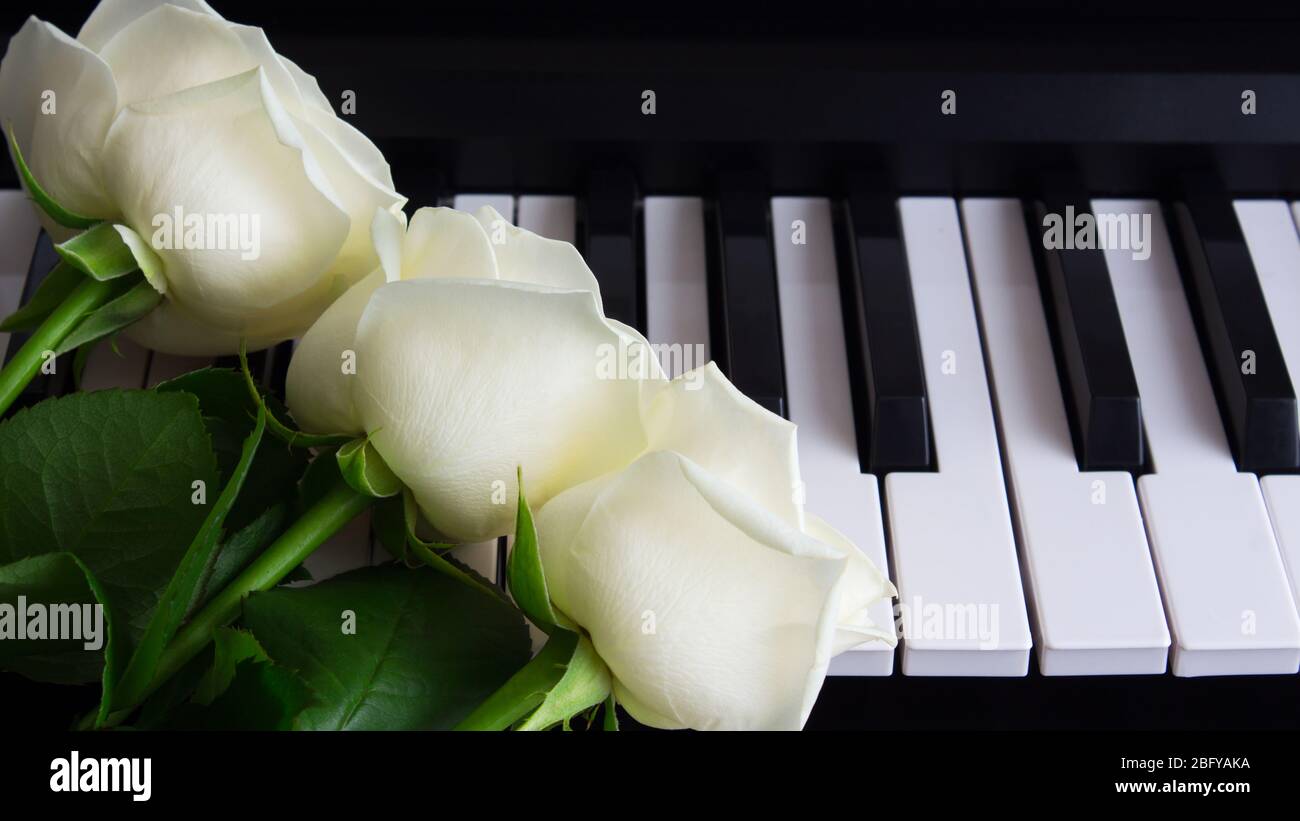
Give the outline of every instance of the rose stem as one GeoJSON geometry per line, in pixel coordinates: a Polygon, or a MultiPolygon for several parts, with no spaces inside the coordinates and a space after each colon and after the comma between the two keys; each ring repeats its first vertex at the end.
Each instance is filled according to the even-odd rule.
{"type": "Polygon", "coordinates": [[[43,321],[0,373],[0,414],[4,413],[37,374],[45,360],[45,352],[54,350],[70,334],[85,315],[107,302],[114,290],[114,281],[100,281],[87,277],[84,282],[71,292],[55,310],[43,321]]]}
{"type": "MultiPolygon", "coordinates": [[[[357,493],[340,476],[327,493],[313,505],[237,577],[202,608],[175,636],[164,650],[152,680],[141,697],[140,702],[189,662],[212,640],[215,629],[232,621],[240,614],[243,600],[248,594],[270,589],[297,567],[320,545],[374,503],[376,499],[357,493]]],[[[120,721],[135,704],[110,717],[120,721]]]]}

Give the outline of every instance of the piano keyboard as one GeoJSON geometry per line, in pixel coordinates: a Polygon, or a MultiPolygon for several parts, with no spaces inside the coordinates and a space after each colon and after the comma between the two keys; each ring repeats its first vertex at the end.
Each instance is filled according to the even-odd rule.
{"type": "MultiPolygon", "coordinates": [[[[903,637],[897,653],[875,641],[836,658],[831,673],[858,676],[1023,676],[1034,666],[1044,676],[1161,674],[1180,676],[1294,674],[1300,666],[1300,431],[1292,388],[1300,376],[1300,203],[1228,199],[1197,183],[1183,208],[1148,200],[1070,200],[1097,215],[1150,214],[1149,258],[1124,250],[1043,250],[1038,216],[1060,208],[1065,196],[1054,188],[1039,200],[894,196],[854,182],[846,197],[768,197],[731,180],[709,196],[644,196],[624,174],[601,173],[573,197],[465,192],[444,200],[466,211],[488,204],[525,228],[579,245],[601,284],[608,315],[644,331],[670,374],[714,359],[742,391],[797,423],[808,508],[843,531],[891,576],[901,593],[894,609],[882,603],[874,615],[882,624],[897,617],[903,637]],[[1257,382],[1236,365],[1247,344],[1257,357],[1257,382]]],[[[0,195],[0,307],[11,311],[25,289],[38,228],[20,192],[0,195]]],[[[120,358],[97,348],[83,378],[87,389],[148,385],[204,363],[148,354],[122,341],[120,358]]],[[[318,579],[384,558],[359,521],[312,556],[308,567],[318,579]]],[[[505,546],[493,542],[460,548],[457,555],[490,579],[499,579],[505,546]]],[[[280,349],[263,358],[260,377],[272,384],[280,349]]]]}

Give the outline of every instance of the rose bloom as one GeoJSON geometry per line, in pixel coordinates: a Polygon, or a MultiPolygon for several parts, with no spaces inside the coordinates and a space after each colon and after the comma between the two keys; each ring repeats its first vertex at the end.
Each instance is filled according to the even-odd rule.
{"type": "Polygon", "coordinates": [[[805,723],[834,655],[868,641],[897,642],[891,625],[874,625],[867,612],[873,603],[896,595],[893,586],[861,551],[828,524],[803,510],[794,425],[746,398],[711,364],[668,383],[649,383],[644,409],[648,443],[645,452],[625,469],[599,477],[556,495],[535,516],[542,562],[551,598],[561,613],[585,631],[610,672],[617,701],[639,722],[659,728],[716,730],[799,729],[805,723]]]}
{"type": "MultiPolygon", "coordinates": [[[[11,41],[0,70],[0,119],[11,129],[36,182],[60,205],[80,215],[114,222],[150,281],[166,297],[157,308],[126,331],[127,335],[153,349],[178,354],[217,355],[236,351],[242,336],[256,349],[301,334],[336,297],[376,266],[368,229],[375,209],[399,210],[405,200],[394,191],[390,169],[376,146],[336,115],[314,79],[272,48],[262,30],[225,21],[203,1],[102,0],[75,39],[33,16],[11,41]]],[[[41,215],[51,233],[62,240],[71,234],[41,215]]]]}
{"type": "Polygon", "coordinates": [[[455,542],[479,542],[509,533],[514,527],[517,466],[528,476],[528,496],[539,501],[588,479],[627,465],[646,445],[639,412],[643,384],[637,375],[661,376],[647,343],[636,331],[603,316],[597,282],[573,246],[511,226],[490,207],[472,215],[446,208],[421,208],[405,227],[401,217],[382,210],[375,215],[374,238],[383,267],[358,283],[325,312],[299,343],[287,374],[287,403],[298,424],[309,432],[366,435],[399,479],[411,490],[426,520],[441,537],[455,542]],[[625,378],[611,378],[602,368],[612,350],[633,360],[625,378]]]}

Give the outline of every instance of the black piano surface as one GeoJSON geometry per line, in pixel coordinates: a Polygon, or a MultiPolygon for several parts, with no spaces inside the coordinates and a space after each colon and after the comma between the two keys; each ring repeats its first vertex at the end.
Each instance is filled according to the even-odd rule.
{"type": "MultiPolygon", "coordinates": [[[[1237,195],[1277,195],[1300,190],[1300,158],[1293,149],[1300,129],[1300,12],[1293,5],[1144,3],[1077,8],[1071,3],[867,2],[794,10],[757,4],[655,2],[628,9],[623,4],[499,2],[476,8],[427,9],[393,0],[373,0],[361,14],[353,4],[218,2],[227,18],[266,28],[275,48],[310,69],[331,101],[350,89],[358,102],[349,120],[384,149],[403,193],[424,204],[446,191],[581,191],[592,167],[616,162],[632,170],[643,193],[701,192],[737,168],[758,174],[771,193],[842,193],[846,169],[881,169],[901,192],[969,195],[1032,192],[1045,168],[1072,165],[1095,196],[1148,195],[1170,190],[1189,168],[1211,168],[1237,195]],[[940,93],[957,91],[956,114],[940,115],[940,93]],[[1241,114],[1241,93],[1252,89],[1259,103],[1254,115],[1241,114]],[[655,91],[656,113],[641,114],[643,91],[655,91]]],[[[41,3],[41,17],[75,34],[92,3],[41,3]]],[[[16,31],[27,12],[6,8],[2,30],[16,31]]]]}
{"type": "MultiPolygon", "coordinates": [[[[611,4],[415,4],[373,0],[324,12],[320,3],[217,2],[219,12],[231,19],[264,27],[275,47],[314,74],[332,101],[347,89],[356,93],[355,124],[385,150],[399,188],[415,205],[435,204],[453,192],[572,193],[586,190],[596,169],[618,168],[630,173],[640,193],[715,193],[720,180],[741,176],[763,192],[845,197],[850,176],[866,171],[906,194],[1034,196],[1047,172],[1069,167],[1094,196],[1172,197],[1184,174],[1211,170],[1232,195],[1298,198],[1300,185],[1300,8],[1290,5],[1100,4],[1091,11],[1024,2],[971,7],[958,3],[858,3],[849,8],[655,3],[635,11],[611,4]],[[941,93],[956,90],[957,114],[940,114],[941,93]],[[1248,88],[1257,96],[1257,114],[1243,115],[1240,95],[1248,88]],[[655,91],[656,112],[641,113],[645,90],[655,91]]],[[[1289,676],[1178,679],[1171,676],[1042,677],[1033,662],[1027,678],[836,677],[828,679],[808,726],[813,729],[1300,728],[1300,678],[1289,676]]],[[[38,14],[75,34],[91,3],[42,3],[38,14]]],[[[47,688],[0,674],[0,687],[31,703],[60,698],[47,688]]],[[[74,687],[66,692],[71,716],[90,691],[74,687]]],[[[15,32],[24,16],[11,6],[0,29],[15,32]]],[[[0,183],[15,185],[7,163],[0,183]]]]}

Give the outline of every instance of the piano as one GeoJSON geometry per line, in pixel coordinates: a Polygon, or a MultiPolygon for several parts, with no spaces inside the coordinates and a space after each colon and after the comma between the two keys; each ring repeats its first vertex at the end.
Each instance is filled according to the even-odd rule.
{"type": "MultiPolygon", "coordinates": [[[[902,631],[897,650],[871,643],[836,658],[809,728],[1300,728],[1300,420],[1300,51],[1300,12],[1239,8],[1201,15],[1181,7],[1068,11],[1014,3],[976,10],[941,2],[845,10],[663,7],[654,11],[505,4],[436,11],[372,0],[363,15],[312,13],[307,5],[220,2],[225,17],[264,27],[275,46],[316,76],[332,101],[354,100],[352,122],[382,147],[411,205],[492,206],[524,228],[578,245],[600,282],[607,314],[642,330],[673,372],[713,359],[754,400],[796,422],[808,507],[851,537],[896,583],[900,597],[873,614],[902,631]]],[[[0,314],[23,302],[53,264],[49,245],[7,166],[0,191],[0,314]]],[[[81,388],[144,387],[212,362],[149,353],[125,341],[90,354],[81,388]]],[[[307,565],[317,578],[384,559],[361,520],[319,551],[307,565]]],[[[281,392],[292,340],[254,357],[257,379],[281,392]]],[[[502,544],[462,547],[464,559],[499,580],[502,544]]],[[[72,390],[68,367],[30,386],[25,403],[72,390]]],[[[41,14],[74,32],[86,10],[63,3],[41,14]]]]}

